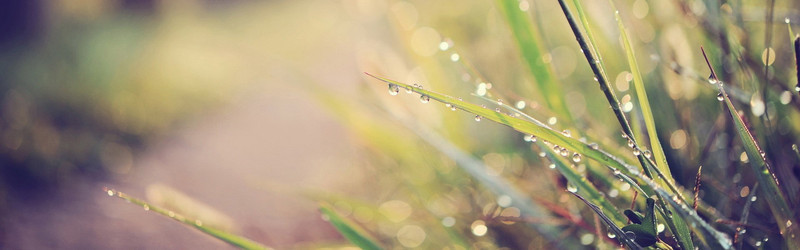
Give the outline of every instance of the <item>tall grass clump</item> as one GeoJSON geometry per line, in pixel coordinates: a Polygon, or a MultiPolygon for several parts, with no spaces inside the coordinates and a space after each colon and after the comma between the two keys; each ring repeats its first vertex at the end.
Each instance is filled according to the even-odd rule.
{"type": "MultiPolygon", "coordinates": [[[[469,63],[470,47],[456,51],[445,38],[441,49],[450,60],[418,59],[421,65],[434,65],[411,84],[390,79],[393,71],[379,68],[366,74],[387,86],[389,94],[416,93],[422,103],[440,102],[448,109],[469,113],[474,121],[492,121],[520,132],[525,140],[511,142],[500,136],[481,137],[481,128],[469,136],[496,148],[465,145],[446,125],[449,120],[465,118],[442,113],[443,123],[425,126],[428,117],[414,117],[390,107],[385,111],[433,148],[451,159],[474,182],[476,190],[488,190],[486,194],[460,190],[477,201],[480,215],[463,211],[441,216],[446,228],[456,228],[469,246],[512,247],[550,245],[569,249],[577,246],[688,249],[777,248],[800,248],[800,234],[797,221],[799,165],[795,150],[800,126],[794,36],[789,15],[784,21],[789,24],[789,39],[775,29],[778,12],[792,15],[792,4],[761,4],[673,1],[669,3],[610,1],[606,4],[558,0],[555,7],[539,2],[497,0],[494,6],[499,20],[505,21],[510,42],[516,44],[517,58],[504,63],[520,62],[520,70],[508,65],[509,71],[482,68],[469,63]],[[508,221],[501,213],[510,208],[520,212],[515,222],[525,227],[509,227],[499,222],[486,234],[487,220],[508,221]],[[583,57],[573,73],[563,74],[558,55],[583,57]],[[548,26],[567,27],[576,43],[546,36],[566,36],[548,33],[548,26]],[[519,168],[498,172],[494,157],[499,153],[504,160],[502,164],[519,168]],[[434,81],[453,81],[454,94],[442,94],[445,84],[434,81]],[[529,172],[553,176],[554,182],[542,182],[529,172]],[[464,225],[444,223],[457,214],[464,225]],[[465,86],[472,89],[471,96],[457,97],[465,86]],[[474,151],[467,153],[458,147],[473,147],[474,151]],[[558,8],[560,17],[549,11],[558,8]],[[576,201],[589,210],[574,206],[576,201]]],[[[414,197],[430,215],[440,214],[424,196],[414,197]]],[[[438,168],[431,162],[420,166],[400,164],[400,168],[438,168]]],[[[443,173],[437,183],[458,189],[443,173]]]]}

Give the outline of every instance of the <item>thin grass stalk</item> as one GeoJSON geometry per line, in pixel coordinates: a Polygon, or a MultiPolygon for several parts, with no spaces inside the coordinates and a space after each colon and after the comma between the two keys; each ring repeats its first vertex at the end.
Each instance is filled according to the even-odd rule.
{"type": "Polygon", "coordinates": [[[143,208],[147,211],[153,212],[162,215],[186,225],[194,228],[208,235],[223,241],[235,247],[243,249],[273,249],[249,239],[203,225],[202,221],[189,219],[182,215],[166,209],[164,209],[154,205],[130,196],[124,193],[108,188],[104,188],[103,191],[112,197],[116,197],[143,208]]]}
{"type": "Polygon", "coordinates": [[[716,81],[725,106],[731,116],[736,128],[737,133],[742,141],[744,148],[757,180],[762,185],[763,197],[765,197],[780,230],[780,233],[784,239],[785,245],[788,249],[800,249],[800,225],[796,222],[794,209],[791,208],[786,198],[785,193],[781,188],[780,183],[769,164],[765,156],[744,122],[737,112],[735,107],[730,100],[725,91],[723,84],[718,78],[702,46],[701,50],[711,72],[712,81],[716,81]]]}

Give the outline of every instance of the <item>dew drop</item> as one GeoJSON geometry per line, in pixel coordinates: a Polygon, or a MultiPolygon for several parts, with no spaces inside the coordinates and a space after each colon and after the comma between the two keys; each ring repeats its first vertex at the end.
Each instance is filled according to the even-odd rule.
{"type": "Polygon", "coordinates": [[[755,202],[757,200],[757,196],[752,196],[750,199],[751,202],[755,202]]]}
{"type": "Polygon", "coordinates": [[[406,89],[406,93],[410,94],[414,92],[413,91],[411,87],[407,87],[406,89]]]}
{"type": "Polygon", "coordinates": [[[553,151],[557,154],[560,154],[561,150],[560,146],[557,145],[553,147],[553,151]]]}
{"type": "Polygon", "coordinates": [[[109,190],[106,191],[108,196],[114,196],[115,192],[114,191],[109,189],[109,190]]]}
{"type": "Polygon", "coordinates": [[[786,24],[789,24],[791,21],[789,17],[786,17],[784,20],[786,24]]]}
{"type": "Polygon", "coordinates": [[[574,153],[572,156],[572,161],[576,163],[580,162],[581,160],[581,155],[577,153],[574,153]]]}
{"type": "Polygon", "coordinates": [[[173,211],[169,211],[168,214],[169,217],[174,218],[175,217],[175,213],[173,211]]]}
{"type": "Polygon", "coordinates": [[[660,233],[665,231],[665,225],[660,223],[657,226],[657,232],[660,233]]]}
{"type": "Polygon", "coordinates": [[[394,96],[398,94],[399,92],[399,87],[397,85],[393,84],[389,84],[388,87],[388,91],[390,95],[394,96]]]}
{"type": "Polygon", "coordinates": [[[430,101],[430,97],[426,95],[421,95],[420,98],[420,102],[423,103],[428,103],[430,101]]]}
{"type": "Polygon", "coordinates": [[[531,142],[533,140],[534,136],[532,135],[525,135],[523,139],[524,139],[525,142],[531,142]]]}
{"type": "Polygon", "coordinates": [[[477,122],[481,121],[482,117],[478,115],[477,114],[474,118],[475,121],[477,122]]]}
{"type": "Polygon", "coordinates": [[[599,78],[595,77],[592,79],[597,82],[599,80],[597,79],[599,78]]]}
{"type": "Polygon", "coordinates": [[[641,152],[638,148],[634,148],[633,150],[633,154],[636,156],[638,156],[642,153],[641,152]]]}
{"type": "Polygon", "coordinates": [[[568,150],[562,147],[561,150],[560,155],[564,157],[565,157],[569,154],[568,150]]]}
{"type": "Polygon", "coordinates": [[[617,236],[612,232],[610,230],[607,234],[608,237],[612,239],[613,239],[617,236]]]}
{"type": "Polygon", "coordinates": [[[800,83],[798,83],[795,87],[795,91],[798,92],[800,92],[800,83]]]}
{"type": "Polygon", "coordinates": [[[652,154],[650,150],[645,150],[643,153],[646,158],[651,158],[652,154]]]}
{"type": "Polygon", "coordinates": [[[556,165],[552,163],[548,165],[548,168],[553,169],[557,168],[556,167],[556,165]]]}
{"type": "Polygon", "coordinates": [[[786,222],[786,226],[787,228],[792,226],[793,222],[792,224],[791,220],[787,220],[786,222]]]}
{"type": "Polygon", "coordinates": [[[599,149],[599,145],[596,143],[593,143],[589,144],[589,147],[595,150],[598,150],[599,149]]]}
{"type": "Polygon", "coordinates": [[[578,190],[577,186],[574,185],[570,182],[568,182],[567,187],[567,191],[571,192],[572,193],[576,193],[578,190]]]}
{"type": "Polygon", "coordinates": [[[633,148],[634,146],[634,141],[632,139],[628,139],[627,144],[628,147],[633,148]]]}
{"type": "Polygon", "coordinates": [[[495,112],[496,112],[500,113],[501,111],[501,109],[499,108],[495,108],[495,112]]]}
{"type": "Polygon", "coordinates": [[[567,137],[571,137],[571,133],[570,131],[565,129],[565,130],[562,131],[562,134],[567,137]]]}
{"type": "Polygon", "coordinates": [[[622,172],[618,169],[614,169],[613,172],[614,175],[620,175],[621,173],[622,172]]]}
{"type": "Polygon", "coordinates": [[[542,158],[546,157],[546,153],[545,152],[541,152],[538,154],[540,158],[541,156],[542,158]]]}
{"type": "Polygon", "coordinates": [[[503,103],[502,99],[498,99],[497,101],[497,105],[498,105],[502,106],[503,104],[503,103]]]}
{"type": "Polygon", "coordinates": [[[712,76],[709,76],[708,80],[709,84],[712,84],[713,85],[718,83],[719,81],[711,75],[712,76]]]}
{"type": "Polygon", "coordinates": [[[724,97],[722,93],[719,93],[717,96],[717,100],[719,101],[723,101],[724,99],[724,97]]]}
{"type": "Polygon", "coordinates": [[[143,204],[143,208],[145,211],[149,211],[150,210],[150,206],[146,204],[144,206],[143,204]]]}

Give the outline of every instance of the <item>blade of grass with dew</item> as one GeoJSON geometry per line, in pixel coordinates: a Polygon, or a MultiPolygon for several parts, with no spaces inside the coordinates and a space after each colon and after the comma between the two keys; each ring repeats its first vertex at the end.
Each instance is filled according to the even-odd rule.
{"type": "Polygon", "coordinates": [[[476,115],[476,121],[485,118],[510,127],[522,133],[529,134],[563,147],[597,161],[603,164],[626,171],[634,170],[634,168],[620,159],[592,146],[573,138],[565,136],[560,132],[544,127],[535,124],[529,121],[514,117],[504,113],[484,108],[483,107],[448,96],[392,80],[376,76],[366,73],[368,75],[385,83],[398,86],[410,90],[428,98],[447,104],[454,106],[457,108],[476,115]]]}
{"type": "Polygon", "coordinates": [[[320,203],[319,206],[320,211],[335,228],[349,241],[362,249],[369,250],[373,250],[382,249],[371,236],[368,235],[365,230],[356,224],[342,217],[337,213],[333,209],[330,205],[324,203],[320,203]]]}
{"type": "MultiPolygon", "coordinates": [[[[621,37],[629,66],[634,77],[633,84],[643,117],[649,138],[651,149],[656,162],[655,166],[658,176],[662,178],[661,182],[670,184],[674,182],[663,150],[658,136],[653,116],[640,70],[639,70],[632,45],[627,35],[627,30],[624,25],[620,16],[619,11],[615,11],[615,16],[620,32],[621,37]]],[[[685,249],[694,249],[692,242],[690,230],[681,217],[673,217],[665,216],[668,225],[680,244],[685,249]]],[[[684,200],[680,191],[674,190],[674,194],[681,200],[684,200]]]]}
{"type": "Polygon", "coordinates": [[[790,249],[800,249],[800,224],[793,222],[794,218],[794,210],[790,207],[777,179],[757,143],[742,119],[738,114],[735,108],[726,93],[723,84],[718,79],[702,47],[701,50],[711,71],[711,76],[716,81],[725,106],[731,116],[738,135],[742,141],[744,148],[757,180],[761,185],[761,189],[764,193],[763,197],[765,197],[776,221],[787,248],[790,249]]]}
{"type": "Polygon", "coordinates": [[[157,213],[194,228],[208,235],[221,240],[233,246],[243,249],[272,249],[246,238],[229,233],[203,225],[200,220],[190,220],[181,215],[148,203],[112,189],[104,188],[104,191],[110,196],[115,196],[132,204],[143,207],[145,211],[149,211],[157,213]]]}
{"type": "Polygon", "coordinates": [[[497,0],[497,6],[501,9],[501,13],[506,19],[528,69],[535,79],[538,89],[553,112],[561,115],[568,121],[572,120],[560,85],[555,82],[554,72],[551,66],[543,60],[542,48],[540,43],[542,40],[538,32],[532,24],[527,12],[520,9],[520,3],[516,0],[497,0]]]}
{"type": "Polygon", "coordinates": [[[607,216],[604,213],[601,208],[585,199],[585,198],[576,193],[571,193],[582,201],[596,213],[617,237],[621,243],[625,244],[629,249],[644,249],[640,246],[620,228],[607,216]]]}
{"type": "Polygon", "coordinates": [[[651,106],[647,95],[642,76],[637,63],[634,50],[627,34],[627,30],[624,25],[618,12],[615,12],[615,17],[619,28],[627,59],[629,65],[633,76],[633,84],[645,123],[650,142],[653,155],[656,159],[656,166],[668,179],[664,181],[673,181],[666,159],[664,152],[659,139],[654,120],[651,106]]]}

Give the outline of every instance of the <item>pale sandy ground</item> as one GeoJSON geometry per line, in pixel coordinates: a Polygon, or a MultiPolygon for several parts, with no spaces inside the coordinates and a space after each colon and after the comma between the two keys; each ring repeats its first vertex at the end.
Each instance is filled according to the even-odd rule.
{"type": "MultiPolygon", "coordinates": [[[[356,146],[345,128],[298,87],[298,81],[314,81],[328,88],[340,90],[351,88],[361,80],[361,71],[356,67],[353,35],[340,30],[296,29],[286,25],[295,21],[297,26],[309,21],[305,16],[284,14],[285,23],[267,22],[263,32],[289,32],[284,36],[276,34],[274,44],[264,44],[277,48],[273,56],[258,60],[265,65],[263,77],[257,82],[238,91],[230,104],[182,123],[166,136],[150,143],[134,155],[134,167],[129,173],[113,177],[106,181],[76,180],[73,185],[35,198],[11,201],[4,247],[10,249],[227,249],[229,245],[155,213],[145,212],[142,208],[108,196],[102,191],[102,187],[110,187],[140,198],[147,198],[146,188],[154,184],[169,186],[231,218],[234,231],[259,242],[279,248],[295,247],[308,242],[341,242],[341,237],[326,223],[321,220],[314,201],[298,195],[295,191],[320,190],[337,193],[347,193],[359,186],[356,146]],[[283,64],[303,65],[289,68],[283,64]],[[306,56],[292,55],[306,51],[306,56]],[[317,32],[313,36],[302,32],[317,32]]],[[[336,12],[341,21],[345,19],[344,13],[336,12]]]]}

